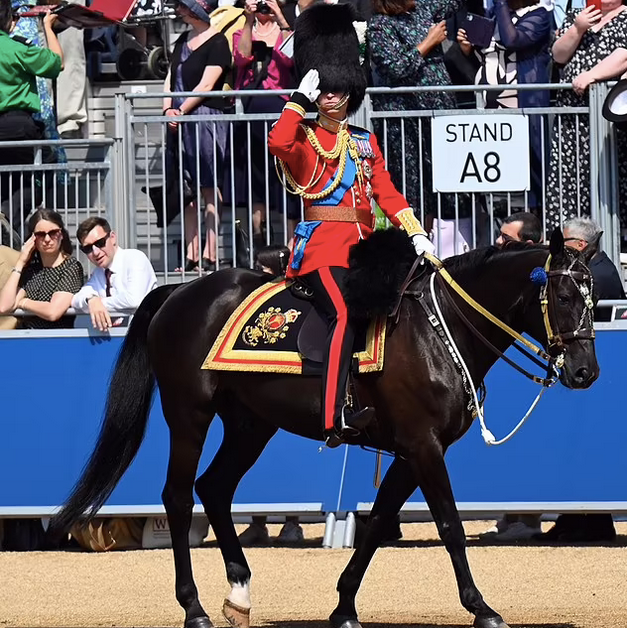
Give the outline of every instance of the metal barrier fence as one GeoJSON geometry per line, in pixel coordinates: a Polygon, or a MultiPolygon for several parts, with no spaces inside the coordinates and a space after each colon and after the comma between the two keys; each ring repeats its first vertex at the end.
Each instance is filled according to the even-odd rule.
{"type": "MultiPolygon", "coordinates": [[[[2,163],[6,164],[10,159],[10,151],[32,149],[33,158],[31,164],[10,165],[0,165],[0,196],[2,216],[0,223],[1,243],[19,249],[26,236],[27,220],[30,213],[37,208],[44,207],[60,212],[73,241],[78,223],[92,215],[110,215],[110,209],[115,205],[116,177],[115,168],[121,164],[121,151],[114,138],[93,140],[75,140],[0,142],[0,152],[4,153],[2,163]]],[[[83,255],[81,261],[88,264],[87,258],[83,255]]]]}
{"type": "MultiPolygon", "coordinates": [[[[278,179],[272,158],[267,149],[267,135],[289,91],[253,91],[209,92],[206,96],[227,98],[234,106],[225,112],[179,117],[179,133],[169,133],[168,118],[162,114],[162,98],[173,94],[118,94],[115,98],[115,134],[110,140],[49,142],[49,146],[63,145],[74,151],[79,145],[88,149],[85,155],[71,156],[67,163],[44,163],[38,147],[34,166],[0,166],[0,173],[18,193],[1,201],[10,225],[8,244],[24,233],[22,216],[39,204],[58,209],[71,227],[90,213],[106,213],[124,245],[146,251],[163,283],[184,281],[203,273],[202,262],[191,272],[185,270],[188,258],[200,256],[216,262],[215,266],[252,265],[254,249],[265,243],[287,243],[303,211],[300,199],[287,193],[278,179]],[[141,98],[154,103],[154,115],[149,107],[135,107],[141,98]],[[35,194],[39,184],[44,193],[35,194]]],[[[615,129],[601,115],[601,106],[608,89],[607,84],[591,85],[587,107],[427,110],[396,107],[392,100],[430,91],[483,93],[503,90],[498,86],[454,86],[369,89],[363,106],[352,121],[375,131],[394,182],[406,196],[427,228],[431,230],[441,256],[494,242],[501,221],[515,211],[534,210],[541,219],[545,234],[569,215],[591,215],[604,231],[604,249],[617,265],[620,258],[620,225],[615,129]],[[505,174],[514,177],[529,164],[528,183],[523,191],[490,180],[490,158],[485,151],[469,158],[473,142],[451,142],[451,147],[444,145],[452,124],[461,120],[450,116],[462,116],[469,126],[476,122],[484,131],[492,124],[526,124],[527,144],[521,151],[520,139],[512,144],[518,153],[497,155],[503,165],[509,159],[505,174]],[[453,171],[461,158],[466,168],[466,189],[437,188],[453,171]],[[432,176],[435,171],[438,181],[434,192],[432,176]]],[[[548,90],[554,93],[570,90],[570,85],[517,85],[517,91],[548,90]]],[[[0,149],[17,145],[3,142],[0,149]]]]}

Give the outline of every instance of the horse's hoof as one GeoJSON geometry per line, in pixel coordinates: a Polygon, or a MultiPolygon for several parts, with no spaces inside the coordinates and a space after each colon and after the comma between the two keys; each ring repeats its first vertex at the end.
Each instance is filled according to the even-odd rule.
{"type": "Polygon", "coordinates": [[[330,618],[330,623],[333,628],[363,628],[359,622],[356,618],[349,618],[345,616],[336,616],[332,615],[330,618]]]}
{"type": "Polygon", "coordinates": [[[239,606],[225,598],[222,610],[223,615],[232,628],[249,628],[250,624],[250,610],[239,606]]]}
{"type": "Polygon", "coordinates": [[[492,617],[476,617],[473,623],[473,628],[510,628],[504,621],[501,616],[497,615],[492,617]]]}
{"type": "Polygon", "coordinates": [[[215,628],[208,616],[204,616],[202,617],[196,617],[185,621],[184,628],[215,628]]]}

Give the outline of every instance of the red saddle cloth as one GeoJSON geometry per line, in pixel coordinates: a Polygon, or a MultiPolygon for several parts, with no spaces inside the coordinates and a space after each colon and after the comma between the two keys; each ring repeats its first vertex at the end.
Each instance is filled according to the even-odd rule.
{"type": "MultiPolygon", "coordinates": [[[[275,280],[264,284],[249,295],[235,310],[214,342],[201,368],[209,370],[220,370],[314,375],[319,374],[326,333],[324,324],[313,308],[311,301],[295,297],[290,290],[286,289],[289,284],[284,280],[275,280]]],[[[381,371],[383,366],[386,326],[386,320],[382,318],[371,321],[357,336],[354,349],[360,373],[381,371]]]]}

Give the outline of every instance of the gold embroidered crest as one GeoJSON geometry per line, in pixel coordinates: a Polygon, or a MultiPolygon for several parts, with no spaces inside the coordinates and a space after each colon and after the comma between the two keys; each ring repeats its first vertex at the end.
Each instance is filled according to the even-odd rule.
{"type": "Polygon", "coordinates": [[[289,324],[294,323],[301,314],[299,310],[290,309],[283,313],[280,307],[270,307],[267,311],[259,314],[256,319],[254,324],[246,326],[242,333],[242,340],[248,345],[255,348],[260,342],[263,344],[274,344],[280,339],[285,338],[289,329],[289,324]]]}

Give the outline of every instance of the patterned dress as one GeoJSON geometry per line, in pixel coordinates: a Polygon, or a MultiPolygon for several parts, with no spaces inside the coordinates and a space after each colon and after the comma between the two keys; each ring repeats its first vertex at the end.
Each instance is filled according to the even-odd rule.
{"type": "MultiPolygon", "coordinates": [[[[590,176],[589,117],[585,114],[559,115],[554,124],[547,190],[547,226],[549,230],[561,225],[567,219],[581,215],[590,216],[590,176]]],[[[616,16],[598,32],[587,31],[571,59],[564,67],[561,82],[570,83],[581,73],[590,70],[619,47],[627,48],[627,9],[616,16]]],[[[616,134],[619,175],[619,192],[620,208],[627,207],[627,135],[623,129],[616,126],[616,134]]],[[[569,90],[559,92],[557,102],[559,106],[584,107],[588,106],[588,92],[581,97],[569,90]]],[[[579,10],[568,14],[558,34],[558,38],[572,26],[579,10]]]]}
{"type": "MultiPolygon", "coordinates": [[[[374,15],[368,25],[367,38],[375,86],[399,87],[404,86],[430,86],[451,85],[451,79],[445,66],[442,46],[437,46],[423,59],[416,46],[425,39],[431,26],[448,17],[461,8],[462,0],[419,0],[414,11],[395,16],[374,15]]],[[[432,192],[431,135],[430,119],[413,117],[400,120],[388,119],[386,123],[380,121],[374,126],[394,184],[405,196],[412,207],[416,209],[423,207],[426,213],[437,214],[437,195],[432,192]]],[[[455,109],[456,103],[453,93],[433,91],[413,94],[375,97],[373,105],[377,111],[455,109]]],[[[442,195],[442,214],[444,218],[454,216],[454,196],[442,195]]]]}
{"type": "MultiPolygon", "coordinates": [[[[67,292],[73,294],[77,293],[83,285],[83,268],[79,261],[73,257],[69,257],[56,267],[44,267],[38,257],[30,262],[24,270],[20,279],[19,287],[25,289],[26,297],[35,301],[50,301],[55,292],[67,292]]],[[[48,321],[36,316],[26,316],[21,319],[20,328],[35,329],[73,328],[75,316],[63,316],[56,321],[48,321]]]]}

